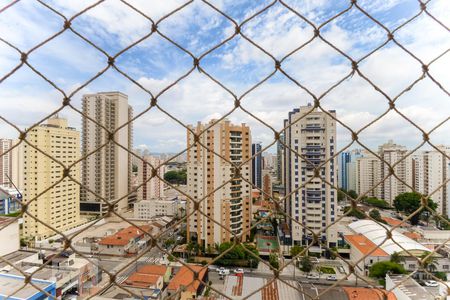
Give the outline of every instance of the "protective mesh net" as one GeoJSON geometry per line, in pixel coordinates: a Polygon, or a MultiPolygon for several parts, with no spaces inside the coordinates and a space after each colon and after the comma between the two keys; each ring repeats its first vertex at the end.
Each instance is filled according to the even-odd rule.
{"type": "MultiPolygon", "coordinates": [[[[138,298],[145,298],[125,282],[135,266],[151,261],[155,251],[172,259],[193,272],[192,287],[196,282],[206,286],[207,297],[246,299],[260,293],[264,299],[277,294],[282,286],[295,290],[304,297],[318,299],[351,279],[373,288],[377,284],[356,268],[380,248],[375,247],[354,262],[344,257],[338,248],[332,247],[321,238],[324,232],[347,217],[356,215],[383,225],[380,220],[361,208],[360,204],[385,182],[394,179],[409,190],[420,193],[420,205],[392,227],[385,227],[386,235],[384,240],[399,246],[408,259],[413,259],[414,269],[396,283],[388,292],[399,286],[418,272],[440,282],[444,282],[431,267],[436,256],[442,256],[447,240],[420,257],[396,239],[395,230],[407,225],[415,216],[423,216],[425,211],[444,227],[450,225],[446,216],[432,206],[428,200],[447,187],[450,179],[446,178],[425,194],[420,192],[413,183],[407,182],[402,174],[397,174],[398,166],[410,159],[420,147],[428,146],[442,155],[442,160],[450,159],[447,152],[433,143],[430,136],[446,124],[448,117],[429,130],[425,130],[397,107],[398,100],[427,78],[448,102],[449,91],[431,72],[430,68],[444,58],[449,49],[445,49],[432,59],[424,61],[395,37],[401,29],[421,18],[426,18],[448,34],[449,30],[444,20],[439,20],[429,11],[430,1],[417,1],[416,13],[400,21],[392,28],[374,17],[372,12],[355,0],[348,1],[342,9],[334,10],[320,25],[312,21],[312,16],[303,12],[300,6],[288,1],[275,0],[248,11],[240,22],[214,1],[186,1],[155,19],[135,1],[120,0],[120,9],[134,11],[143,21],[143,28],[128,46],[115,50],[113,55],[104,49],[102,40],[110,37],[93,38],[82,28],[76,27],[76,21],[108,2],[103,0],[91,3],[70,17],[52,2],[39,0],[35,3],[53,14],[61,28],[44,40],[37,42],[28,50],[22,49],[0,35],[2,45],[18,54],[17,64],[0,78],[0,88],[23,69],[27,69],[49,84],[58,94],[60,105],[25,130],[7,115],[0,115],[2,121],[16,130],[20,142],[1,155],[7,155],[23,143],[60,166],[59,178],[31,199],[21,202],[20,214],[1,226],[2,231],[11,223],[25,216],[48,228],[61,237],[62,246],[53,257],[30,271],[6,257],[1,258],[2,263],[21,274],[25,279],[7,298],[30,286],[53,298],[34,278],[39,278],[37,274],[51,265],[69,249],[103,271],[103,280],[89,290],[89,298],[101,295],[112,288],[120,289],[123,294],[138,298]],[[133,195],[134,190],[118,199],[106,198],[85,186],[73,171],[81,166],[84,160],[112,144],[130,153],[134,160],[147,165],[150,173],[145,182],[140,182],[136,189],[156,178],[187,199],[189,209],[186,214],[155,234],[147,227],[114,209],[117,203],[133,195]],[[147,107],[113,130],[106,128],[99,120],[87,115],[72,102],[77,97],[96,80],[110,72],[115,71],[148,97],[147,107]],[[96,124],[109,137],[98,148],[83,155],[71,163],[64,163],[29,140],[29,132],[55,115],[67,111],[75,112],[82,119],[96,124]],[[91,222],[75,233],[67,234],[40,220],[28,208],[43,195],[68,179],[97,197],[108,210],[105,214],[91,222]],[[72,38],[81,40],[101,55],[103,66],[98,72],[68,92],[38,68],[32,58],[35,53],[67,32],[72,33],[72,38]],[[161,162],[152,163],[116,140],[117,132],[153,111],[157,111],[176,123],[181,130],[188,132],[193,142],[188,144],[184,150],[161,162]],[[230,109],[200,130],[188,126],[181,116],[172,113],[170,108],[160,103],[160,98],[183,81],[194,76],[200,76],[216,85],[231,101],[230,109]],[[128,73],[125,67],[119,66],[118,61],[137,46],[154,36],[176,48],[180,55],[192,61],[191,67],[181,74],[172,82],[163,83],[159,92],[155,93],[128,73]],[[149,245],[146,249],[111,268],[105,268],[98,257],[82,251],[73,244],[73,240],[98,226],[106,218],[116,218],[144,232],[149,245]],[[232,167],[230,178],[208,192],[199,200],[178,185],[165,180],[159,169],[190,151],[202,148],[232,167]],[[251,225],[238,234],[200,209],[201,204],[238,179],[258,190],[269,205],[268,213],[254,220],[251,225]],[[165,243],[174,230],[193,217],[207,218],[229,234],[232,247],[209,259],[199,270],[185,260],[172,255],[165,243]],[[242,171],[253,159],[276,145],[284,154],[311,165],[314,174],[304,183],[285,194],[274,195],[254,185],[249,177],[242,175],[242,171]],[[308,111],[294,121],[285,123],[281,130],[270,125],[261,114],[253,112],[245,102],[251,93],[276,76],[282,77],[308,95],[313,102],[308,111]],[[272,141],[253,155],[236,162],[205,144],[202,138],[216,125],[236,113],[244,114],[257,122],[273,135],[272,141]],[[248,42],[249,46],[259,49],[267,64],[271,64],[270,71],[241,93],[235,91],[205,67],[218,48],[224,49],[238,39],[248,42]],[[352,139],[343,148],[337,149],[331,157],[315,161],[283,139],[287,131],[315,111],[319,111],[347,130],[352,139]],[[193,5],[203,6],[213,11],[226,21],[230,29],[226,38],[219,41],[209,40],[197,56],[160,28],[167,22],[193,5]],[[312,230],[284,209],[286,203],[309,183],[317,180],[345,198],[350,208],[320,230],[312,230]],[[383,112],[359,129],[354,129],[327,108],[324,103],[328,95],[354,77],[372,87],[385,102],[379,105],[386,108],[383,112]],[[364,149],[379,161],[385,173],[369,188],[356,196],[338,188],[333,180],[327,180],[320,170],[337,161],[339,155],[354,146],[364,149]],[[289,68],[289,59],[317,41],[324,43],[336,51],[348,66],[342,77],[335,80],[319,93],[315,87],[294,78],[289,68]],[[313,33],[299,45],[281,57],[270,47],[255,40],[250,23],[274,8],[288,10],[313,33]],[[274,218],[304,229],[310,236],[309,244],[303,247],[290,259],[282,259],[280,254],[275,265],[257,255],[245,240],[254,231],[271,222],[274,218]],[[420,144],[396,161],[389,161],[365,144],[359,137],[387,114],[395,114],[416,129],[421,138],[420,144]],[[252,290],[228,294],[204,277],[204,271],[238,247],[249,260],[258,261],[266,270],[263,281],[252,290]],[[421,74],[393,96],[359,67],[389,43],[394,44],[409,61],[421,68],[421,74]],[[356,54],[323,32],[339,18],[361,13],[385,35],[383,41],[376,47],[355,59],[356,54]],[[295,272],[302,273],[294,264],[315,247],[324,249],[337,260],[329,260],[326,265],[341,265],[347,272],[335,282],[330,282],[315,293],[308,292],[301,282],[296,281],[295,272]],[[294,270],[293,276],[285,274],[294,270]]],[[[0,18],[23,1],[15,0],[0,9],[0,18]]],[[[191,284],[163,296],[176,300],[191,284]]],[[[199,252],[190,244],[188,252],[199,252]]],[[[428,35],[425,27],[422,35],[428,35]]]]}

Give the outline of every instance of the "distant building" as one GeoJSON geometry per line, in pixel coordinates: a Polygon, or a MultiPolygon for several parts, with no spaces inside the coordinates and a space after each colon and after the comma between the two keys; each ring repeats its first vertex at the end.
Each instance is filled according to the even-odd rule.
{"type": "Polygon", "coordinates": [[[134,208],[134,218],[139,219],[147,220],[152,218],[156,216],[169,216],[173,217],[179,215],[180,201],[176,198],[172,199],[158,198],[154,198],[156,199],[144,200],[135,203],[134,208]]]}
{"type": "Polygon", "coordinates": [[[123,256],[127,256],[136,254],[147,247],[147,243],[151,236],[143,231],[144,230],[147,232],[152,233],[153,227],[149,225],[144,225],[139,228],[134,226],[130,226],[127,228],[123,229],[112,235],[102,238],[98,243],[98,253],[110,255],[123,256]]]}
{"type": "Polygon", "coordinates": [[[391,291],[395,295],[396,299],[401,300],[429,300],[442,299],[436,295],[434,295],[428,291],[416,281],[412,278],[406,275],[402,275],[386,274],[385,283],[386,281],[386,289],[391,291]]]}
{"type": "MultiPolygon", "coordinates": [[[[253,143],[252,146],[252,183],[254,189],[256,187],[260,189],[262,188],[262,165],[263,163],[261,149],[262,151],[262,147],[260,143],[253,143]]],[[[230,150],[233,151],[233,149],[230,150]]]]}
{"type": "Polygon", "coordinates": [[[346,190],[348,186],[348,179],[347,164],[350,163],[350,153],[348,152],[343,152],[341,153],[340,153],[338,161],[339,161],[339,169],[338,184],[339,188],[345,189],[346,190]]]}
{"type": "Polygon", "coordinates": [[[0,139],[0,185],[2,185],[8,187],[13,187],[13,186],[8,178],[8,177],[12,179],[12,175],[13,163],[12,153],[13,151],[11,149],[13,145],[13,140],[9,139],[0,139]]]}
{"type": "Polygon", "coordinates": [[[21,207],[20,202],[22,199],[22,192],[18,191],[14,188],[10,188],[5,186],[0,186],[0,215],[5,215],[18,212],[21,211],[22,205],[21,207]]]}
{"type": "Polygon", "coordinates": [[[376,156],[369,152],[364,152],[363,156],[356,159],[355,171],[356,175],[356,188],[355,190],[358,195],[365,195],[368,197],[380,197],[382,187],[378,183],[382,180],[381,175],[381,165],[382,163],[376,156]]]}
{"type": "MultiPolygon", "coordinates": [[[[55,159],[52,159],[25,143],[21,143],[18,147],[23,156],[23,166],[19,169],[23,170],[23,182],[17,181],[16,185],[23,188],[23,202],[28,204],[27,211],[42,222],[49,225],[58,230],[65,231],[80,225],[80,212],[79,208],[80,188],[78,184],[67,177],[58,183],[63,175],[63,167],[56,160],[68,166],[80,159],[80,133],[73,128],[68,126],[67,120],[59,117],[48,118],[47,124],[36,126],[27,133],[27,141],[55,159]],[[51,186],[50,190],[46,191],[51,186]]],[[[27,214],[23,214],[23,236],[39,240],[57,234],[52,230],[27,214]]],[[[80,180],[79,164],[75,164],[70,169],[70,175],[76,180],[80,180]]]]}
{"type": "Polygon", "coordinates": [[[390,176],[383,180],[381,187],[381,194],[378,198],[383,199],[392,205],[395,198],[399,194],[411,191],[411,188],[407,186],[412,186],[412,159],[406,155],[410,154],[405,147],[394,143],[391,139],[388,143],[384,144],[379,147],[379,155],[385,163],[381,164],[381,171],[380,178],[384,178],[389,175],[389,167],[386,163],[392,166],[395,164],[394,168],[395,176],[390,176]]]}
{"type": "Polygon", "coordinates": [[[175,298],[181,300],[196,299],[202,292],[204,288],[203,282],[208,282],[208,269],[202,266],[196,265],[187,265],[190,267],[182,266],[174,276],[167,287],[167,294],[169,297],[179,293],[179,295],[175,298]],[[198,273],[198,279],[195,279],[193,270],[198,273]]]}
{"type": "Polygon", "coordinates": [[[413,161],[412,165],[413,171],[413,186],[414,190],[425,195],[432,194],[431,199],[438,205],[437,212],[440,214],[447,215],[448,207],[448,203],[447,199],[449,191],[448,192],[446,181],[449,177],[448,168],[450,160],[445,155],[450,155],[450,147],[439,146],[440,151],[434,150],[424,151],[413,155],[413,161]]]}
{"type": "Polygon", "coordinates": [[[2,245],[0,248],[0,256],[4,256],[15,251],[19,250],[20,246],[19,220],[14,218],[6,217],[0,217],[0,244],[2,245]]]}
{"type": "Polygon", "coordinates": [[[159,198],[164,196],[164,182],[154,175],[152,178],[152,166],[157,169],[155,175],[159,176],[160,178],[164,178],[165,170],[165,165],[161,165],[164,162],[157,157],[148,155],[141,158],[144,160],[139,160],[138,169],[138,178],[140,186],[137,191],[138,197],[138,201],[159,198]]]}
{"type": "MultiPolygon", "coordinates": [[[[307,245],[312,238],[310,231],[305,229],[305,226],[318,233],[335,221],[337,208],[337,191],[328,184],[324,183],[320,178],[315,177],[315,168],[327,161],[318,171],[320,176],[326,181],[337,187],[337,159],[333,157],[337,148],[336,137],[336,122],[329,115],[336,116],[336,112],[332,110],[327,114],[309,104],[289,112],[288,118],[284,121],[286,145],[291,149],[285,149],[285,181],[286,195],[290,195],[286,200],[286,213],[299,223],[291,221],[292,238],[294,244],[307,245]],[[301,155],[296,155],[295,151],[301,155]]],[[[327,229],[326,232],[321,232],[321,239],[331,247],[336,246],[337,236],[327,229]]]]}
{"type": "Polygon", "coordinates": [[[269,170],[263,170],[262,173],[262,184],[263,196],[264,200],[269,200],[272,196],[272,178],[271,174],[269,170]]]}
{"type": "Polygon", "coordinates": [[[285,140],[284,137],[285,137],[284,133],[281,133],[280,136],[279,140],[277,140],[277,168],[276,166],[277,179],[278,183],[279,183],[283,184],[284,174],[284,147],[282,143],[283,141],[283,144],[285,140]]]}
{"type": "Polygon", "coordinates": [[[20,297],[13,296],[11,297],[12,294],[17,293],[17,289],[21,286],[23,286],[25,281],[25,277],[8,274],[0,274],[0,299],[17,299],[24,300],[47,299],[56,299],[56,285],[54,281],[38,280],[33,277],[31,280],[32,283],[39,288],[39,289],[29,284],[25,285],[20,291],[20,297]],[[54,297],[48,297],[43,291],[53,296],[54,297]]]}
{"type": "MultiPolygon", "coordinates": [[[[197,238],[198,243],[206,247],[232,240],[233,234],[240,235],[246,232],[246,236],[249,236],[251,217],[251,185],[241,177],[251,182],[251,161],[242,164],[238,175],[234,167],[212,152],[219,153],[225,158],[233,163],[240,164],[251,159],[251,138],[250,129],[246,124],[234,125],[229,120],[223,120],[206,130],[199,138],[202,144],[210,149],[208,150],[195,142],[194,134],[187,130],[187,151],[188,155],[187,172],[187,193],[196,201],[203,200],[198,207],[202,214],[194,211],[194,202],[188,199],[186,211],[188,228],[188,241],[192,237],[197,238]],[[216,193],[210,194],[213,190],[221,188],[216,193]],[[223,226],[220,226],[210,219],[213,219],[223,226]],[[229,180],[229,184],[222,185],[229,180]],[[209,194],[208,198],[202,199],[209,194]]],[[[190,130],[197,134],[205,130],[212,123],[206,124],[198,123],[196,127],[190,126],[190,130]]]]}
{"type": "Polygon", "coordinates": [[[128,96],[119,92],[102,92],[102,93],[83,95],[83,114],[90,118],[83,118],[83,130],[82,155],[87,157],[83,159],[82,183],[80,204],[82,213],[102,215],[107,212],[108,206],[98,195],[110,202],[120,200],[115,206],[115,210],[124,212],[128,207],[128,200],[125,196],[131,191],[132,179],[131,175],[132,169],[132,155],[117,144],[131,151],[132,150],[133,132],[131,123],[126,124],[131,121],[133,112],[131,106],[128,105],[128,96]],[[113,136],[116,143],[108,142],[110,137],[107,131],[113,132],[121,127],[113,136]]]}

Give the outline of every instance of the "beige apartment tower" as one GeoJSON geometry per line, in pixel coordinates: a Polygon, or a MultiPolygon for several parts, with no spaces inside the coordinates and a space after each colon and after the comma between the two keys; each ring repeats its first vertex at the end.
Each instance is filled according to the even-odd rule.
{"type": "Polygon", "coordinates": [[[293,245],[308,245],[312,239],[311,231],[305,229],[305,226],[316,233],[320,234],[322,241],[330,247],[335,247],[337,243],[337,234],[330,230],[322,231],[336,220],[337,202],[337,191],[329,185],[325,181],[337,187],[337,157],[333,157],[337,151],[336,132],[336,123],[331,116],[336,117],[336,111],[330,110],[327,114],[308,104],[289,112],[288,119],[284,120],[285,134],[285,144],[290,147],[285,149],[285,187],[287,198],[285,210],[296,222],[290,221],[293,245]],[[320,176],[324,181],[315,176],[316,167],[320,176]],[[297,155],[296,152],[303,156],[297,155]]]}
{"type": "Polygon", "coordinates": [[[155,168],[159,167],[156,172],[159,177],[164,178],[165,170],[165,165],[159,166],[164,162],[156,156],[147,155],[142,157],[143,160],[137,160],[138,168],[138,182],[140,186],[137,191],[137,197],[138,201],[145,200],[160,198],[164,196],[164,182],[157,177],[152,177],[152,166],[155,168]]]}
{"type": "MultiPolygon", "coordinates": [[[[16,148],[20,148],[17,152],[23,155],[22,175],[16,185],[23,190],[23,201],[26,203],[30,201],[28,208],[29,213],[45,223],[60,231],[65,231],[80,224],[80,213],[79,204],[80,188],[78,184],[67,178],[34,200],[33,199],[63,177],[63,167],[55,161],[23,142],[16,148]]],[[[48,119],[47,124],[34,127],[26,136],[27,141],[66,166],[68,166],[80,158],[80,135],[78,131],[68,126],[66,119],[55,117],[48,119]]],[[[57,234],[52,230],[36,221],[25,213],[23,219],[23,236],[39,240],[57,234]]],[[[77,164],[70,168],[70,175],[79,182],[80,174],[79,165],[77,164]]]]}
{"type": "MultiPolygon", "coordinates": [[[[207,149],[195,142],[194,136],[188,129],[187,136],[187,144],[188,148],[187,155],[187,192],[195,201],[199,201],[206,197],[203,201],[199,202],[199,209],[203,214],[196,212],[188,218],[188,240],[195,237],[199,244],[206,247],[231,240],[234,234],[245,240],[250,234],[251,210],[251,165],[251,137],[250,128],[244,124],[234,125],[227,120],[223,120],[206,130],[200,137],[200,141],[207,149]],[[223,159],[213,153],[214,152],[219,154],[228,160],[238,165],[248,160],[240,169],[241,176],[247,180],[237,177],[233,167],[223,159]],[[209,219],[213,219],[224,227],[222,227],[209,219]],[[228,183],[221,187],[226,181],[228,183]]],[[[214,120],[207,124],[198,123],[196,127],[190,126],[192,131],[198,134],[210,126],[214,120]]],[[[188,199],[186,210],[187,216],[194,210],[194,203],[188,199]]]]}
{"type": "Polygon", "coordinates": [[[374,155],[368,151],[364,150],[361,157],[357,158],[355,164],[356,189],[355,190],[358,195],[363,195],[369,197],[380,197],[382,189],[381,176],[381,168],[382,162],[374,155]]]}
{"type": "Polygon", "coordinates": [[[128,194],[131,190],[132,155],[126,149],[132,150],[133,131],[131,123],[127,124],[132,118],[132,108],[128,104],[128,96],[119,92],[103,92],[95,94],[83,95],[83,114],[93,119],[83,118],[82,131],[83,135],[82,146],[82,156],[89,156],[83,160],[81,198],[80,204],[82,213],[91,214],[103,214],[107,212],[108,206],[102,199],[115,204],[115,210],[124,212],[128,207],[128,194]],[[115,142],[120,144],[123,148],[109,140],[109,134],[105,129],[111,132],[121,127],[114,135],[115,142]]]}

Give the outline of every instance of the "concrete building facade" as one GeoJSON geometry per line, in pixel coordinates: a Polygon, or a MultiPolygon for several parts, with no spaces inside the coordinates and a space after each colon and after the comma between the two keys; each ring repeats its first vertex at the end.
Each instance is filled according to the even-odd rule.
{"type": "MultiPolygon", "coordinates": [[[[286,145],[291,149],[285,149],[285,186],[287,198],[286,207],[286,213],[301,224],[291,221],[291,227],[293,244],[307,245],[312,238],[310,232],[302,226],[306,226],[317,233],[335,221],[337,206],[337,191],[324,182],[320,178],[314,177],[316,169],[324,162],[328,162],[317,170],[320,176],[333,185],[337,187],[337,158],[333,158],[336,148],[336,123],[329,115],[309,105],[292,111],[284,122],[286,145]],[[303,155],[296,155],[293,151],[303,155]]],[[[325,241],[332,247],[336,245],[337,237],[328,230],[320,236],[325,241]]],[[[336,116],[336,112],[332,109],[329,114],[336,116]]]]}
{"type": "Polygon", "coordinates": [[[374,155],[368,151],[364,151],[362,157],[356,158],[355,169],[356,188],[355,190],[358,195],[365,195],[368,197],[380,197],[382,188],[379,184],[381,180],[381,161],[374,155]]]}
{"type": "MultiPolygon", "coordinates": [[[[191,196],[194,201],[199,201],[198,208],[204,215],[196,212],[188,218],[188,240],[192,237],[196,237],[199,244],[214,246],[217,243],[228,241],[232,238],[233,234],[240,235],[250,228],[251,216],[251,168],[251,137],[250,128],[244,124],[234,125],[227,120],[223,120],[205,131],[199,137],[200,142],[208,148],[206,149],[196,142],[193,134],[188,130],[187,135],[187,144],[188,148],[187,155],[187,194],[191,196]],[[213,151],[234,164],[239,165],[246,160],[250,160],[239,168],[239,172],[229,163],[213,153],[213,151]],[[203,215],[208,216],[230,230],[226,230],[203,215]]],[[[214,120],[207,124],[198,123],[196,127],[190,126],[190,129],[198,135],[207,128],[214,120]]],[[[185,212],[189,216],[196,206],[192,200],[188,199],[185,212]]]]}
{"type": "Polygon", "coordinates": [[[120,92],[102,92],[102,93],[83,95],[83,113],[92,119],[83,118],[82,130],[83,134],[82,151],[83,156],[96,151],[83,160],[82,181],[84,188],[81,189],[81,213],[98,214],[104,214],[109,208],[102,198],[110,202],[115,202],[115,210],[124,211],[128,206],[128,200],[126,196],[131,190],[132,180],[132,156],[129,152],[112,142],[108,142],[110,138],[107,130],[111,132],[121,127],[118,131],[114,133],[114,139],[117,143],[131,151],[132,147],[133,133],[131,123],[120,127],[132,119],[132,108],[128,104],[128,97],[120,92]],[[97,149],[107,143],[102,149],[97,149]]]}
{"type": "MultiPolygon", "coordinates": [[[[55,117],[48,119],[47,124],[37,126],[28,132],[27,141],[54,159],[52,159],[25,143],[21,143],[18,147],[23,147],[23,166],[19,169],[23,170],[23,182],[17,182],[18,186],[23,188],[23,201],[28,204],[28,212],[43,222],[63,232],[80,224],[80,212],[79,208],[80,190],[79,185],[68,178],[57,183],[63,176],[64,168],[56,160],[68,167],[80,158],[80,133],[73,128],[68,126],[66,119],[55,117]],[[51,186],[50,190],[46,191],[51,186]]],[[[36,238],[37,240],[57,234],[54,231],[33,219],[27,214],[23,214],[23,236],[36,238]]],[[[80,172],[78,163],[70,168],[70,175],[77,180],[80,181],[80,172]]]]}
{"type": "Polygon", "coordinates": [[[11,149],[13,145],[13,140],[9,139],[0,139],[0,185],[2,185],[8,187],[12,187],[12,185],[8,177],[12,179],[12,172],[13,166],[12,151],[11,149]]]}
{"type": "Polygon", "coordinates": [[[138,161],[138,181],[140,186],[137,191],[138,201],[159,198],[164,196],[164,182],[157,177],[156,176],[152,177],[152,166],[155,168],[159,167],[156,172],[159,177],[164,178],[165,170],[166,169],[165,165],[160,165],[164,162],[158,158],[154,156],[149,155],[142,157],[143,161],[141,160],[138,161]]]}
{"type": "Polygon", "coordinates": [[[262,147],[260,143],[253,143],[251,147],[252,147],[252,182],[253,188],[257,188],[261,189],[262,187],[262,173],[263,165],[262,167],[263,162],[261,150],[262,150],[262,147]]]}
{"type": "Polygon", "coordinates": [[[137,219],[142,219],[147,220],[152,218],[156,216],[170,216],[174,217],[174,216],[178,215],[180,206],[179,203],[181,202],[177,199],[152,199],[148,200],[143,200],[135,203],[134,208],[134,217],[137,219]]]}

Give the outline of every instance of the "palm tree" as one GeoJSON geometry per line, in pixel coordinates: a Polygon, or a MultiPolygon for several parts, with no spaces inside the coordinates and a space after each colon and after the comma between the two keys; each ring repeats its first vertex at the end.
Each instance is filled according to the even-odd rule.
{"type": "Polygon", "coordinates": [[[421,258],[422,264],[424,269],[431,273],[435,272],[437,270],[437,266],[436,261],[437,263],[436,257],[432,255],[430,255],[430,252],[426,252],[422,254],[420,258],[421,258]]]}
{"type": "Polygon", "coordinates": [[[404,257],[399,254],[398,252],[393,252],[390,258],[390,260],[391,262],[399,264],[400,263],[405,261],[404,257]]]}

